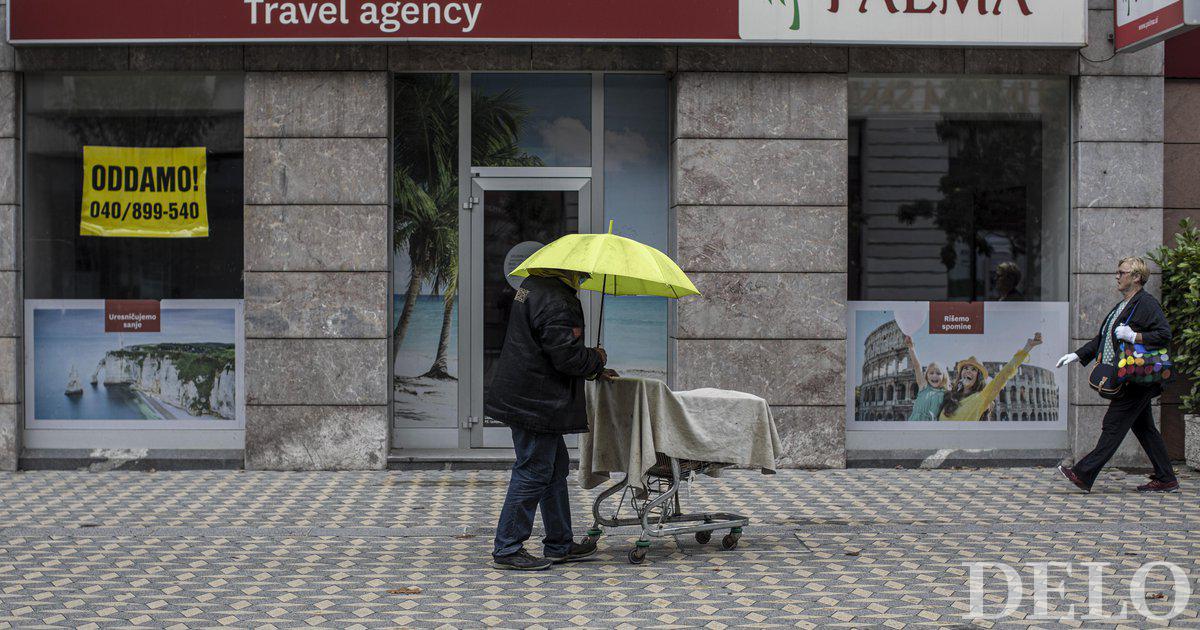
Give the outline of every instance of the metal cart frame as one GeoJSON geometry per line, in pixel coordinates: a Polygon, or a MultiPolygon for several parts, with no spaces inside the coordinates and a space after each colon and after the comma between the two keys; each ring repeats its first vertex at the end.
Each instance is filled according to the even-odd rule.
{"type": "Polygon", "coordinates": [[[729,533],[722,539],[722,547],[728,551],[736,548],[744,527],[749,524],[749,517],[724,512],[708,513],[684,513],[679,492],[684,483],[692,483],[694,476],[726,465],[675,459],[658,453],[656,463],[641,479],[644,491],[628,486],[628,477],[603,491],[593,502],[592,511],[595,520],[585,539],[585,543],[595,542],[604,534],[602,527],[641,526],[641,536],[628,555],[629,562],[636,565],[644,562],[653,538],[693,534],[698,543],[707,544],[715,530],[729,529],[729,533]],[[615,510],[607,518],[602,512],[602,503],[619,492],[621,496],[615,510]],[[635,514],[622,519],[621,512],[627,503],[635,514]]]}

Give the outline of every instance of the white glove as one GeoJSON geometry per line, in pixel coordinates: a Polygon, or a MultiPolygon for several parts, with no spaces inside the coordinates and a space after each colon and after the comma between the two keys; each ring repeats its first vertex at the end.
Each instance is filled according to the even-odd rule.
{"type": "Polygon", "coordinates": [[[1137,333],[1132,330],[1129,326],[1122,324],[1117,327],[1115,331],[1116,336],[1119,340],[1131,343],[1136,343],[1136,337],[1137,333]]]}
{"type": "Polygon", "coordinates": [[[1078,355],[1074,353],[1070,353],[1060,358],[1056,365],[1057,368],[1061,368],[1079,360],[1078,355]]]}

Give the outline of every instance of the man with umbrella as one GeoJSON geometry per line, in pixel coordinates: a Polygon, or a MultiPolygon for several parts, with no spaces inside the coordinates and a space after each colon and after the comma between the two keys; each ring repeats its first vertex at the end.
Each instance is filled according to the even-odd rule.
{"type": "Polygon", "coordinates": [[[583,308],[577,294],[584,273],[560,269],[534,269],[518,290],[513,301],[506,338],[484,410],[489,416],[510,426],[516,458],[496,532],[493,561],[496,568],[515,570],[543,570],[555,563],[570,562],[594,555],[597,543],[590,538],[580,545],[573,538],[567,481],[570,461],[563,435],[588,432],[583,379],[614,378],[617,373],[604,369],[608,358],[602,347],[585,347],[583,308]],[[534,557],[522,547],[530,536],[535,512],[540,505],[545,529],[545,557],[534,557]]]}
{"type": "Polygon", "coordinates": [[[583,379],[611,380],[619,376],[606,368],[607,358],[598,333],[596,349],[585,346],[583,307],[577,294],[581,288],[602,293],[599,322],[603,323],[603,295],[651,295],[676,298],[700,293],[670,257],[651,247],[613,234],[611,221],[608,234],[573,234],[562,237],[530,256],[510,275],[527,278],[514,296],[505,342],[485,405],[487,415],[511,427],[516,458],[496,533],[493,562],[498,569],[543,570],[552,564],[580,560],[596,553],[596,539],[589,534],[582,544],[573,541],[567,483],[569,457],[563,434],[589,432],[583,379]],[[523,549],[523,542],[530,537],[535,511],[540,505],[546,532],[544,558],[536,558],[523,549]]]}

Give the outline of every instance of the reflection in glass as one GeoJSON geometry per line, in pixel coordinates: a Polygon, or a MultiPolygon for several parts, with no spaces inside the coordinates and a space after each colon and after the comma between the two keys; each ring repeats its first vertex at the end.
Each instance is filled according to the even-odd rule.
{"type": "Polygon", "coordinates": [[[180,75],[145,73],[114,75],[27,74],[24,85],[24,213],[25,297],[33,299],[225,299],[243,297],[243,83],[240,74],[180,75]],[[210,234],[207,238],[113,238],[80,236],[80,224],[83,184],[83,146],[207,148],[207,206],[210,234]]]}
{"type": "MultiPolygon", "coordinates": [[[[605,200],[604,226],[613,219],[615,232],[667,252],[669,157],[668,81],[662,75],[606,75],[605,80],[604,188],[605,200]]],[[[609,296],[604,303],[604,342],[612,367],[624,376],[644,377],[667,380],[667,329],[668,299],[659,297],[609,296]]]]}
{"type": "Polygon", "coordinates": [[[1066,299],[1068,228],[1068,84],[1065,80],[985,79],[854,78],[850,83],[850,298],[855,300],[1050,301],[1066,299]]]}
{"type": "Polygon", "coordinates": [[[513,299],[522,279],[507,274],[534,251],[564,235],[579,232],[579,193],[574,191],[487,191],[484,196],[483,317],[484,395],[486,399],[504,343],[513,299]]]}
{"type": "Polygon", "coordinates": [[[459,235],[458,222],[458,76],[449,74],[398,75],[395,80],[394,197],[394,235],[393,346],[395,350],[394,408],[397,421],[403,425],[453,428],[457,425],[457,311],[459,235]]]}
{"type": "Polygon", "coordinates": [[[472,78],[473,95],[472,134],[472,165],[492,167],[515,166],[578,167],[591,166],[591,76],[586,74],[474,74],[472,78]]]}

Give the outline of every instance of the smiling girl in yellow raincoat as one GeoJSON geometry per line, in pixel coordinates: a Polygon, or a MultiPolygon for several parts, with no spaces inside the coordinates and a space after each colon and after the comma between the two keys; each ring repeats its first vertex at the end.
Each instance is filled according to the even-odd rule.
{"type": "Polygon", "coordinates": [[[978,421],[989,408],[1005,385],[1016,373],[1020,365],[1027,359],[1031,350],[1042,343],[1042,337],[1040,332],[1028,340],[1022,350],[1018,351],[993,379],[989,380],[988,369],[974,356],[958,362],[955,368],[955,383],[953,389],[945,394],[938,419],[942,421],[978,421]]]}

